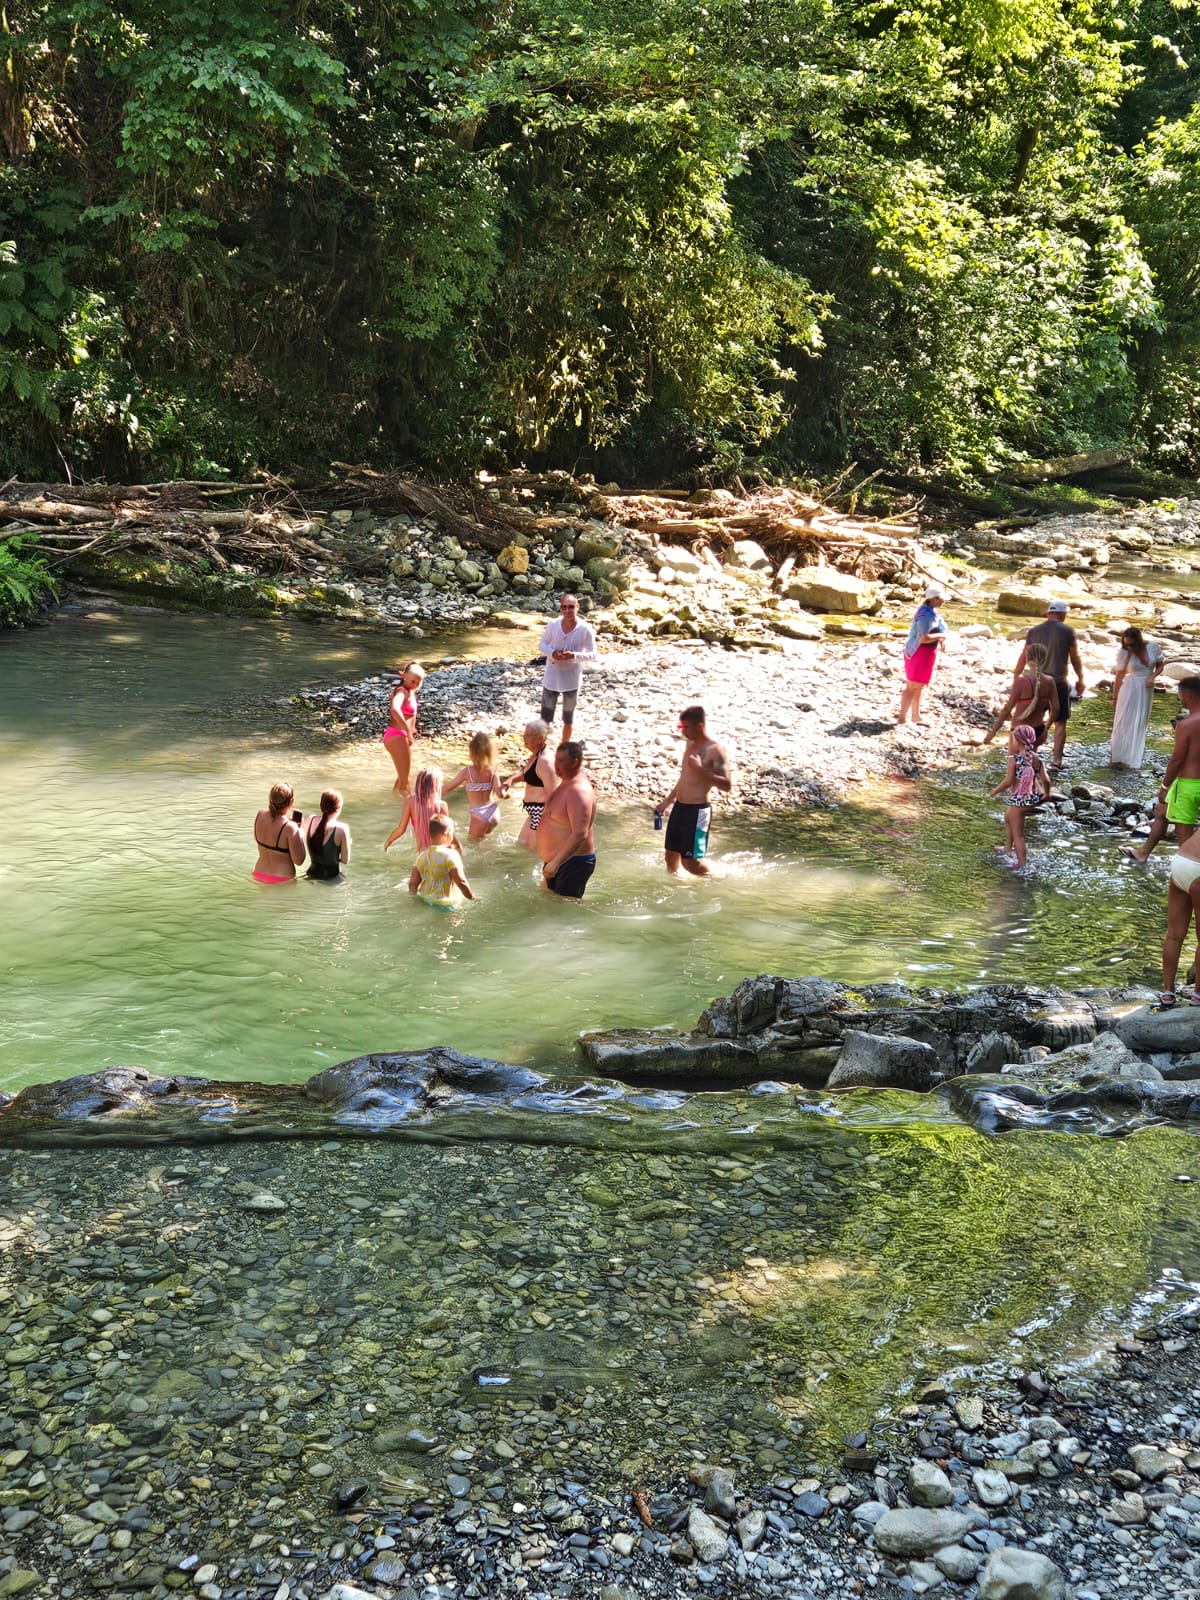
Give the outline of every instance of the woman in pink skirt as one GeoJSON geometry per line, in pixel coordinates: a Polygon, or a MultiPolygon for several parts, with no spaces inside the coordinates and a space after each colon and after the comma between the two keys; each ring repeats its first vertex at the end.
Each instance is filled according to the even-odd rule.
{"type": "Polygon", "coordinates": [[[923,689],[931,680],[939,650],[947,635],[946,622],[937,615],[937,607],[946,598],[939,584],[931,583],[926,588],[923,604],[916,611],[904,650],[906,683],[902,693],[898,722],[925,725],[919,713],[923,689]]]}

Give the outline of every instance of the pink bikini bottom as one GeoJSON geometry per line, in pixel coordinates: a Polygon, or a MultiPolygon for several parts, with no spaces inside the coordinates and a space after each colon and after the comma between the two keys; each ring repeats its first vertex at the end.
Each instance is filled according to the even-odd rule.
{"type": "Polygon", "coordinates": [[[382,737],[384,744],[395,738],[409,739],[409,734],[407,729],[398,727],[389,727],[383,733],[382,737]]]}
{"type": "Polygon", "coordinates": [[[254,881],[264,884],[276,885],[274,884],[292,883],[296,881],[295,877],[288,877],[272,875],[255,870],[252,874],[254,881]]]}

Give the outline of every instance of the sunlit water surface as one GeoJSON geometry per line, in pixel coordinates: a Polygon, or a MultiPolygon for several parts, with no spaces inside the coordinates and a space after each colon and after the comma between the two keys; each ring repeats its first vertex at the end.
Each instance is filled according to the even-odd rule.
{"type": "MultiPolygon", "coordinates": [[[[598,871],[583,905],[540,893],[534,863],[514,844],[520,811],[510,802],[499,835],[468,853],[479,904],[438,915],[404,893],[412,849],[380,850],[398,811],[381,745],[331,746],[276,703],[303,685],[358,678],[406,656],[403,640],[212,619],[61,618],[52,629],[0,637],[3,931],[0,1086],[10,1089],[119,1062],[228,1079],[297,1080],[355,1054],[442,1043],[571,1075],[579,1030],[608,1025],[691,1024],[711,998],[758,971],[951,986],[997,981],[1106,985],[1150,977],[1161,932],[1165,861],[1142,873],[1120,860],[1116,841],[1040,818],[1030,826],[1034,866],[1020,879],[997,866],[998,809],[983,796],[999,757],[929,785],[885,784],[830,812],[759,818],[718,812],[712,882],[668,881],[648,809],[602,796],[598,871]],[[345,883],[267,890],[251,882],[253,814],[277,777],[291,779],[307,812],[326,783],[345,791],[356,856],[345,883]]],[[[679,1248],[716,1298],[708,1310],[685,1305],[676,1345],[660,1353],[655,1304],[629,1309],[620,1349],[645,1353],[708,1445],[728,1422],[733,1369],[773,1416],[750,1453],[769,1466],[794,1411],[830,1430],[862,1418],[914,1372],[957,1363],[1086,1354],[1097,1337],[1160,1303],[1190,1297],[1200,1276],[1200,1232],[1186,1179],[1200,1178],[1200,1145],[1177,1129],[1155,1129],[1125,1141],[1034,1135],[987,1140],[916,1096],[910,1126],[860,1103],[842,1126],[823,1127],[777,1096],[708,1095],[705,1114],[650,1117],[637,1131],[615,1118],[573,1152],[569,1118],[452,1116],[419,1134],[426,1159],[396,1156],[397,1193],[429,1183],[416,1209],[442,1248],[448,1285],[462,1278],[455,1240],[479,1208],[478,1236],[522,1247],[531,1192],[564,1181],[578,1198],[554,1263],[580,1285],[604,1282],[615,1241],[648,1262],[679,1248]],[[475,1187],[437,1189],[447,1161],[483,1162],[475,1187]],[[740,1328],[732,1346],[719,1331],[726,1315],[740,1328]]],[[[334,1231],[344,1226],[337,1173],[362,1160],[345,1148],[302,1169],[334,1231]]],[[[603,1316],[570,1358],[589,1373],[616,1361],[603,1316]]],[[[1103,761],[1103,711],[1086,709],[1074,732],[1103,761]]],[[[504,1355],[534,1359],[516,1312],[504,1355]]],[[[435,1297],[452,1323],[467,1315],[450,1287],[435,1297]]],[[[454,1339],[441,1378],[457,1384],[460,1364],[454,1339]]],[[[428,1251],[408,1272],[430,1291],[428,1251]]],[[[108,1157],[74,1153],[82,1177],[108,1157]]],[[[1158,750],[1171,707],[1155,707],[1158,750]]],[[[149,1158],[130,1151],[132,1176],[149,1158]]]]}
{"type": "MultiPolygon", "coordinates": [[[[937,787],[889,783],[833,811],[762,819],[717,812],[712,882],[667,879],[649,809],[602,797],[598,831],[599,866],[582,906],[540,892],[534,860],[514,844],[522,813],[512,799],[497,834],[468,853],[478,903],[450,915],[431,912],[404,892],[413,852],[406,839],[385,856],[380,848],[397,815],[388,760],[379,743],[332,747],[306,735],[271,702],[305,684],[357,678],[407,654],[395,639],[209,618],[62,619],[52,629],[0,638],[0,781],[5,801],[0,866],[4,911],[0,1086],[7,1088],[117,1062],[232,1079],[294,1080],[355,1054],[439,1044],[570,1071],[579,1030],[608,1025],[692,1024],[709,999],[758,971],[939,984],[1042,980],[1084,985],[1140,980],[1151,970],[1161,921],[1162,875],[1122,866],[1114,841],[1042,822],[1034,868],[1024,882],[997,868],[990,853],[1000,828],[979,771],[937,787]],[[267,889],[251,882],[253,815],[276,778],[290,779],[306,812],[327,783],[344,791],[356,855],[345,882],[267,889]]],[[[462,794],[450,800],[465,824],[462,794]]],[[[458,752],[437,751],[448,769],[458,752]]]]}

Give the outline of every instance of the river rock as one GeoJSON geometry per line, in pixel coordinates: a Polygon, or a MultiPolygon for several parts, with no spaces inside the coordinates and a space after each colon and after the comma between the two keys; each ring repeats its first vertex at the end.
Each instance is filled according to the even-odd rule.
{"type": "Polygon", "coordinates": [[[755,1551],[761,1546],[766,1533],[766,1522],[765,1511],[755,1506],[736,1522],[736,1531],[742,1549],[748,1553],[755,1551]]]}
{"type": "Polygon", "coordinates": [[[1037,1552],[1004,1546],[991,1552],[980,1576],[979,1600],[1066,1600],[1067,1586],[1061,1570],[1047,1557],[1037,1552]]]}
{"type": "Polygon", "coordinates": [[[694,1506],[689,1512],[686,1531],[688,1540],[700,1561],[706,1564],[720,1561],[727,1554],[728,1536],[708,1515],[694,1506]]]}
{"type": "Polygon", "coordinates": [[[843,1036],[842,1053],[825,1086],[831,1090],[855,1087],[896,1088],[925,1092],[931,1088],[934,1074],[938,1067],[938,1059],[929,1045],[903,1035],[886,1037],[849,1029],[843,1036]]]}
{"type": "Polygon", "coordinates": [[[1116,1036],[1132,1050],[1149,1052],[1164,1051],[1173,1054],[1200,1051],[1200,1009],[1184,1006],[1165,1012],[1155,1012],[1145,1007],[1119,1018],[1112,1027],[1116,1036]]]}
{"type": "Polygon", "coordinates": [[[207,1088],[208,1080],[181,1076],[160,1076],[135,1067],[115,1066],[100,1071],[42,1084],[30,1085],[11,1100],[5,1109],[16,1119],[91,1119],[141,1111],[163,1100],[188,1098],[192,1090],[207,1088]]]}
{"type": "Polygon", "coordinates": [[[718,1468],[713,1471],[706,1486],[705,1507],[707,1511],[717,1514],[727,1521],[732,1520],[736,1513],[736,1490],[733,1477],[726,1470],[718,1468]]]}
{"type": "Polygon", "coordinates": [[[528,573],[530,560],[529,550],[515,543],[511,543],[500,551],[496,557],[496,563],[507,576],[523,576],[528,573]]]}
{"type": "Polygon", "coordinates": [[[874,1526],[874,1538],[878,1548],[888,1554],[910,1557],[927,1557],[944,1546],[957,1543],[972,1526],[972,1518],[962,1513],[945,1509],[902,1508],[887,1511],[874,1526]]]}
{"type": "Polygon", "coordinates": [[[1142,1479],[1151,1482],[1157,1482],[1167,1475],[1183,1472],[1185,1463],[1177,1457],[1156,1447],[1146,1444],[1139,1444],[1131,1447],[1128,1452],[1135,1470],[1142,1479]]]}
{"type": "Polygon", "coordinates": [[[1004,1473],[998,1470],[976,1469],[972,1474],[972,1483],[977,1499],[984,1505],[991,1508],[1002,1506],[1010,1500],[1014,1491],[1011,1483],[1004,1473]]]}
{"type": "Polygon", "coordinates": [[[935,1566],[946,1576],[959,1583],[966,1583],[972,1580],[979,1568],[982,1558],[980,1554],[961,1545],[950,1545],[936,1552],[933,1558],[935,1566]]]}
{"type": "Polygon", "coordinates": [[[751,540],[737,540],[725,556],[724,563],[726,567],[764,574],[770,574],[772,570],[772,563],[761,545],[751,540]]]}
{"type": "Polygon", "coordinates": [[[580,533],[574,541],[574,556],[576,561],[583,565],[595,558],[613,559],[620,554],[622,546],[621,533],[596,525],[591,525],[580,533]]]}
{"type": "Polygon", "coordinates": [[[356,1120],[386,1121],[405,1116],[436,1099],[443,1103],[449,1090],[464,1098],[510,1096],[540,1087],[545,1080],[527,1069],[484,1058],[469,1057],[445,1047],[394,1055],[368,1055],[338,1064],[309,1078],[302,1088],[307,1099],[336,1102],[339,1116],[356,1120]]]}
{"type": "Polygon", "coordinates": [[[954,1492],[946,1473],[932,1462],[918,1459],[911,1463],[907,1472],[910,1496],[916,1505],[931,1508],[949,1506],[954,1500],[954,1492]]]}
{"type": "Polygon", "coordinates": [[[784,596],[807,608],[827,612],[855,614],[874,612],[880,604],[876,585],[833,568],[804,568],[793,573],[784,587],[784,596]]]}

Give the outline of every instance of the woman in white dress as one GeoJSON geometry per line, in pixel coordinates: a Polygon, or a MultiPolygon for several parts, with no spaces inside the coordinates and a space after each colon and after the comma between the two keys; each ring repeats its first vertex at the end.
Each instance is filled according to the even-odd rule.
{"type": "Polygon", "coordinates": [[[1145,639],[1140,629],[1130,626],[1122,632],[1113,688],[1114,715],[1110,752],[1110,765],[1115,768],[1138,770],[1142,764],[1155,682],[1164,667],[1162,650],[1156,643],[1145,639]]]}

